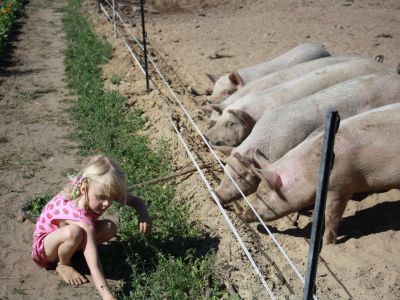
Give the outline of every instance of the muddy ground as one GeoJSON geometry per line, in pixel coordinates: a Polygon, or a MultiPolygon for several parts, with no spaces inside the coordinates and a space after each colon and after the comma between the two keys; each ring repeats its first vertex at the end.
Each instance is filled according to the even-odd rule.
{"type": "MultiPolygon", "coordinates": [[[[177,0],[173,1],[154,0],[146,2],[146,22],[150,53],[178,97],[203,133],[207,127],[207,118],[199,113],[197,106],[205,102],[212,87],[204,72],[223,74],[236,68],[256,64],[272,58],[303,42],[323,42],[331,53],[356,53],[370,58],[381,53],[385,58],[384,64],[397,65],[400,61],[399,45],[400,3],[394,0],[384,1],[256,1],[177,0]]],[[[66,171],[77,166],[76,146],[67,140],[67,134],[74,128],[64,111],[71,96],[65,84],[62,50],[66,48],[60,24],[61,16],[57,9],[64,1],[32,0],[27,6],[9,63],[1,69],[0,83],[1,131],[0,169],[1,173],[0,194],[0,229],[2,234],[0,256],[0,299],[45,299],[96,298],[91,285],[75,288],[63,286],[53,272],[38,269],[30,259],[29,254],[33,225],[28,222],[18,223],[15,218],[19,206],[27,196],[41,193],[45,190],[56,191],[64,184],[66,171]]],[[[362,202],[350,201],[340,228],[338,245],[323,247],[317,278],[317,293],[320,299],[400,299],[400,261],[398,257],[399,240],[400,194],[397,190],[383,194],[370,196],[362,202]]],[[[107,88],[118,90],[127,97],[126,110],[135,107],[144,109],[149,120],[144,129],[145,133],[150,135],[155,145],[161,137],[170,143],[174,168],[178,170],[190,163],[187,154],[174,133],[167,116],[171,115],[200,163],[214,188],[222,174],[173,96],[157,80],[156,87],[148,96],[145,91],[145,80],[126,48],[121,34],[115,40],[112,27],[104,15],[97,14],[95,2],[87,2],[83,10],[89,14],[97,33],[110,41],[115,49],[113,59],[103,68],[107,88]],[[121,79],[114,85],[116,76],[121,79]]],[[[247,299],[268,297],[237,242],[210,196],[198,174],[175,179],[178,192],[175,200],[190,203],[191,221],[196,222],[218,240],[216,273],[236,287],[240,296],[247,299]]],[[[255,224],[248,226],[236,216],[245,204],[240,200],[227,211],[259,266],[268,284],[279,299],[289,296],[294,300],[302,296],[302,285],[268,236],[255,224]]],[[[303,275],[305,271],[308,249],[306,240],[310,231],[310,215],[301,215],[297,228],[284,219],[269,224],[276,237],[303,275]]],[[[121,12],[137,35],[140,23],[136,3],[120,2],[121,12]]]]}

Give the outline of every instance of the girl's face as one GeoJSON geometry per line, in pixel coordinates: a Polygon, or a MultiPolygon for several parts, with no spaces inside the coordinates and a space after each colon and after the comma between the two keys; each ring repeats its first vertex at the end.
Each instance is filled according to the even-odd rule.
{"type": "Polygon", "coordinates": [[[104,188],[103,186],[95,181],[92,181],[89,188],[88,189],[88,200],[89,208],[96,213],[96,214],[101,215],[112,205],[113,199],[110,199],[108,195],[105,193],[104,188]]]}

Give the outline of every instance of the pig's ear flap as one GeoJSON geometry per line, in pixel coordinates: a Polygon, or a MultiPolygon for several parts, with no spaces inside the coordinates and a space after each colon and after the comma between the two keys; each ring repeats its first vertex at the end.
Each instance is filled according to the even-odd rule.
{"type": "Polygon", "coordinates": [[[220,77],[220,76],[207,73],[205,73],[208,78],[209,78],[211,82],[215,84],[216,82],[220,77]]]}
{"type": "Polygon", "coordinates": [[[242,110],[237,110],[231,109],[227,111],[232,114],[242,122],[247,128],[251,130],[254,126],[256,122],[255,121],[246,111],[242,110]]]}
{"type": "Polygon", "coordinates": [[[240,162],[248,168],[250,169],[250,168],[253,163],[253,158],[245,155],[243,155],[237,152],[235,152],[232,156],[239,160],[239,162],[240,162]]]}
{"type": "Polygon", "coordinates": [[[212,112],[213,110],[213,108],[209,105],[200,105],[202,106],[198,106],[197,109],[202,110],[204,112],[212,112]]]}
{"type": "Polygon", "coordinates": [[[263,182],[267,183],[270,188],[274,190],[279,190],[282,186],[282,182],[280,177],[277,173],[265,170],[266,169],[261,169],[255,168],[252,164],[251,169],[251,171],[260,178],[263,182]]]}
{"type": "Polygon", "coordinates": [[[210,142],[211,147],[215,150],[217,150],[221,152],[227,156],[229,156],[233,150],[235,148],[231,146],[217,146],[211,143],[210,142]]]}
{"type": "Polygon", "coordinates": [[[226,106],[222,104],[210,104],[209,106],[215,111],[219,114],[222,115],[223,111],[224,110],[226,106]]]}
{"type": "Polygon", "coordinates": [[[259,149],[255,149],[255,150],[253,153],[253,159],[256,164],[261,168],[264,169],[270,165],[270,161],[269,160],[259,149]]]}
{"type": "Polygon", "coordinates": [[[230,80],[232,84],[234,84],[237,88],[238,89],[244,86],[244,82],[242,78],[237,71],[232,71],[229,75],[229,80],[230,80]]]}

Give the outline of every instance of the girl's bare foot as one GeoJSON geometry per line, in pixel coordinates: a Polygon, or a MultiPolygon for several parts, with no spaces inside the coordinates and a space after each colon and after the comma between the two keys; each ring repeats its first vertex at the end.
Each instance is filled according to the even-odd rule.
{"type": "Polygon", "coordinates": [[[67,265],[59,264],[56,269],[56,270],[65,282],[72,285],[80,285],[86,283],[88,280],[82,275],[78,272],[72,267],[67,265]]]}

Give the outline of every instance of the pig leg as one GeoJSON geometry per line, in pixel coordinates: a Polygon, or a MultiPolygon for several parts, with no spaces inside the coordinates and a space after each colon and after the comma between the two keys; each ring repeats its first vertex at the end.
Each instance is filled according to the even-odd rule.
{"type": "Polygon", "coordinates": [[[344,195],[339,195],[332,193],[328,193],[326,202],[325,217],[325,227],[324,240],[324,244],[334,244],[336,243],[338,227],[344,211],[349,198],[344,195]]]}

